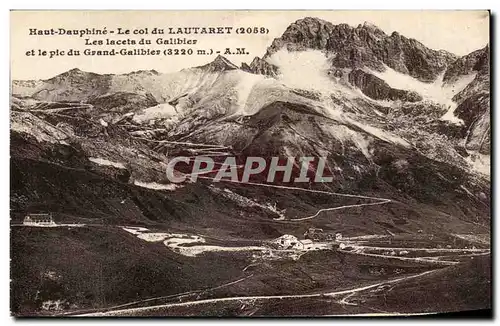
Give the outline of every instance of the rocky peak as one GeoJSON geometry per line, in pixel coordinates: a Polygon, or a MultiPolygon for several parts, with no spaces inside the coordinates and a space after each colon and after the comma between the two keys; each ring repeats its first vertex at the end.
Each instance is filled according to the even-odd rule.
{"type": "Polygon", "coordinates": [[[485,73],[489,73],[489,45],[486,45],[484,48],[477,50],[458,59],[449,66],[444,76],[444,82],[451,82],[455,80],[459,77],[463,75],[467,75],[473,72],[485,73]]]}
{"type": "Polygon", "coordinates": [[[95,73],[87,72],[83,71],[78,68],[74,68],[70,70],[60,74],[45,81],[50,82],[72,81],[84,80],[87,79],[102,76],[100,75],[95,73]]]}
{"type": "MultiPolygon", "coordinates": [[[[362,27],[360,28],[363,28],[377,34],[381,34],[385,35],[385,32],[379,28],[379,27],[372,23],[367,21],[365,21],[363,25],[359,25],[362,27]]],[[[358,27],[359,29],[359,26],[358,27]]]]}
{"type": "Polygon", "coordinates": [[[225,71],[239,69],[236,65],[231,62],[226,58],[221,55],[218,55],[211,63],[204,65],[200,67],[199,68],[207,70],[212,72],[219,71],[225,71]]]}
{"type": "Polygon", "coordinates": [[[354,68],[367,67],[380,71],[384,70],[385,65],[397,71],[427,82],[433,81],[448,65],[458,58],[449,52],[429,49],[417,40],[407,38],[394,31],[390,36],[373,24],[367,22],[354,28],[346,24],[335,25],[322,19],[307,17],[297,21],[289,26],[281,37],[275,39],[263,58],[264,60],[281,49],[292,51],[317,50],[335,54],[332,65],[338,68],[354,68]]]}
{"type": "Polygon", "coordinates": [[[321,19],[309,17],[306,17],[291,24],[280,38],[275,39],[270,47],[269,47],[265,57],[268,57],[279,50],[285,48],[290,51],[297,51],[309,49],[317,49],[321,50],[326,48],[328,41],[335,26],[331,23],[321,19]]]}
{"type": "Polygon", "coordinates": [[[126,74],[124,75],[133,76],[147,76],[158,75],[160,74],[157,70],[153,69],[151,70],[142,70],[134,71],[126,74]]]}
{"type": "Polygon", "coordinates": [[[278,75],[278,67],[270,63],[265,60],[258,58],[260,57],[255,57],[253,61],[251,63],[249,67],[251,72],[255,73],[269,76],[274,77],[278,75]]]}

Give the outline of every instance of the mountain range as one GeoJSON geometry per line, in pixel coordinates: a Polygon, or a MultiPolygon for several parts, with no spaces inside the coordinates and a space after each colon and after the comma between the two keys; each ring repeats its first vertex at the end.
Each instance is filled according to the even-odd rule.
{"type": "MultiPolygon", "coordinates": [[[[392,199],[390,204],[336,214],[334,219],[315,226],[355,235],[370,233],[426,233],[445,235],[460,233],[490,234],[490,45],[464,56],[429,48],[418,41],[393,32],[389,35],[369,22],[353,27],[309,17],[294,22],[268,48],[265,54],[239,67],[221,55],[205,65],[170,73],[149,70],[117,75],[85,72],[76,68],[46,80],[12,81],[11,102],[11,207],[13,220],[20,220],[27,211],[55,211],[65,219],[123,224],[145,223],[206,232],[218,236],[262,239],[286,233],[300,235],[310,226],[306,221],[289,224],[274,221],[277,212],[255,209],[244,209],[210,191],[208,180],[172,186],[166,179],[165,168],[169,158],[179,155],[210,155],[221,161],[228,154],[243,159],[250,156],[300,156],[327,157],[328,169],[334,178],[333,183],[306,185],[315,189],[392,199]]],[[[262,188],[242,185],[228,185],[232,191],[261,202],[272,202],[292,216],[306,214],[321,200],[311,195],[279,193],[262,188]]]]}

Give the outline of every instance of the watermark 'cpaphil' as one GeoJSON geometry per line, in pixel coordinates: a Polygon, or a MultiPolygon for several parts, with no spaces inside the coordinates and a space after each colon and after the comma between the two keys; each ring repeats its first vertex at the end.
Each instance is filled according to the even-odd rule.
{"type": "Polygon", "coordinates": [[[266,182],[300,183],[315,182],[332,182],[333,178],[327,166],[327,161],[325,157],[272,157],[267,159],[260,157],[247,157],[243,162],[237,158],[232,156],[227,156],[223,162],[216,162],[213,158],[205,156],[188,157],[180,156],[172,159],[168,162],[166,170],[167,177],[170,182],[179,183],[187,181],[196,182],[200,176],[211,179],[215,182],[229,180],[233,182],[248,183],[253,178],[259,177],[260,179],[264,178],[266,182]]]}

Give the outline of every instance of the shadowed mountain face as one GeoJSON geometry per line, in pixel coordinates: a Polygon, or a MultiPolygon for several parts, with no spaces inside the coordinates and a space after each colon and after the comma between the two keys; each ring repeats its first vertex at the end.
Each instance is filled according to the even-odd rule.
{"type": "Polygon", "coordinates": [[[360,89],[364,94],[373,99],[378,100],[389,100],[393,101],[398,100],[408,102],[417,102],[422,100],[422,96],[415,92],[411,91],[400,90],[392,88],[385,82],[381,79],[371,74],[365,72],[359,69],[354,69],[349,75],[349,82],[360,89]]]}
{"type": "Polygon", "coordinates": [[[478,151],[483,154],[490,155],[490,149],[490,71],[489,60],[490,52],[489,45],[482,49],[465,56],[454,62],[446,72],[444,78],[451,81],[465,75],[475,74],[474,80],[470,83],[461,91],[454,96],[453,100],[458,104],[455,111],[457,116],[464,121],[464,126],[468,127],[465,136],[465,147],[470,150],[478,151]]]}
{"type": "MultiPolygon", "coordinates": [[[[19,221],[25,213],[33,210],[57,212],[62,218],[113,225],[135,224],[200,232],[219,238],[265,239],[286,233],[301,236],[310,222],[281,223],[274,220],[279,213],[259,206],[243,208],[214,190],[209,180],[173,185],[166,179],[165,168],[169,159],[176,156],[208,155],[221,163],[228,154],[243,162],[246,157],[298,156],[327,157],[327,173],[333,177],[333,183],[297,185],[306,188],[391,199],[391,204],[327,214],[316,226],[353,235],[398,233],[415,235],[422,232],[439,236],[462,233],[489,234],[490,208],[489,154],[490,146],[489,45],[462,58],[441,50],[434,50],[394,32],[390,35],[368,23],[354,27],[343,24],[337,25],[315,18],[304,18],[290,25],[281,37],[274,40],[263,56],[239,68],[221,55],[205,65],[167,74],[151,70],[119,75],[102,75],[74,69],[47,80],[12,82],[11,113],[11,204],[14,220],[19,221]]],[[[305,216],[323,208],[360,203],[297,193],[284,193],[256,186],[223,184],[218,186],[261,203],[274,203],[290,215],[305,216]]],[[[189,289],[190,270],[177,291],[189,289]]],[[[210,281],[200,277],[199,285],[210,281]]]]}

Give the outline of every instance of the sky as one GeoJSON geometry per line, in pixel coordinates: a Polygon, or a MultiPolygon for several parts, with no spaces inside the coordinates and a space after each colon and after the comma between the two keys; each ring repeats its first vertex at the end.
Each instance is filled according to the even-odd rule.
{"type": "MultiPolygon", "coordinates": [[[[464,55],[485,46],[489,40],[489,15],[487,11],[371,11],[141,11],[41,11],[37,12],[23,11],[12,11],[11,16],[11,79],[46,79],[74,68],[99,73],[127,73],[133,71],[154,69],[160,72],[173,72],[189,67],[202,65],[213,60],[217,55],[138,56],[55,56],[51,59],[47,56],[26,56],[27,52],[33,50],[61,51],[90,49],[97,50],[107,48],[99,45],[93,46],[85,45],[85,39],[95,40],[108,38],[118,40],[129,38],[138,41],[143,37],[151,40],[153,44],[149,48],[163,50],[173,46],[155,44],[156,39],[160,37],[167,39],[180,35],[128,35],[86,36],[29,36],[29,28],[36,28],[40,30],[54,28],[77,29],[92,28],[112,30],[123,29],[157,28],[180,27],[264,27],[269,30],[268,34],[262,35],[237,34],[207,35],[185,35],[179,36],[198,40],[197,45],[182,45],[177,48],[210,49],[223,51],[227,48],[245,47],[247,55],[225,55],[229,60],[238,65],[242,62],[250,63],[255,56],[262,56],[274,38],[280,37],[289,25],[299,19],[306,17],[318,17],[336,24],[346,23],[354,27],[366,21],[376,25],[388,34],[397,31],[404,36],[416,39],[432,49],[443,49],[458,55],[464,55]]],[[[122,45],[115,48],[135,48],[132,46],[122,45]]]]}

